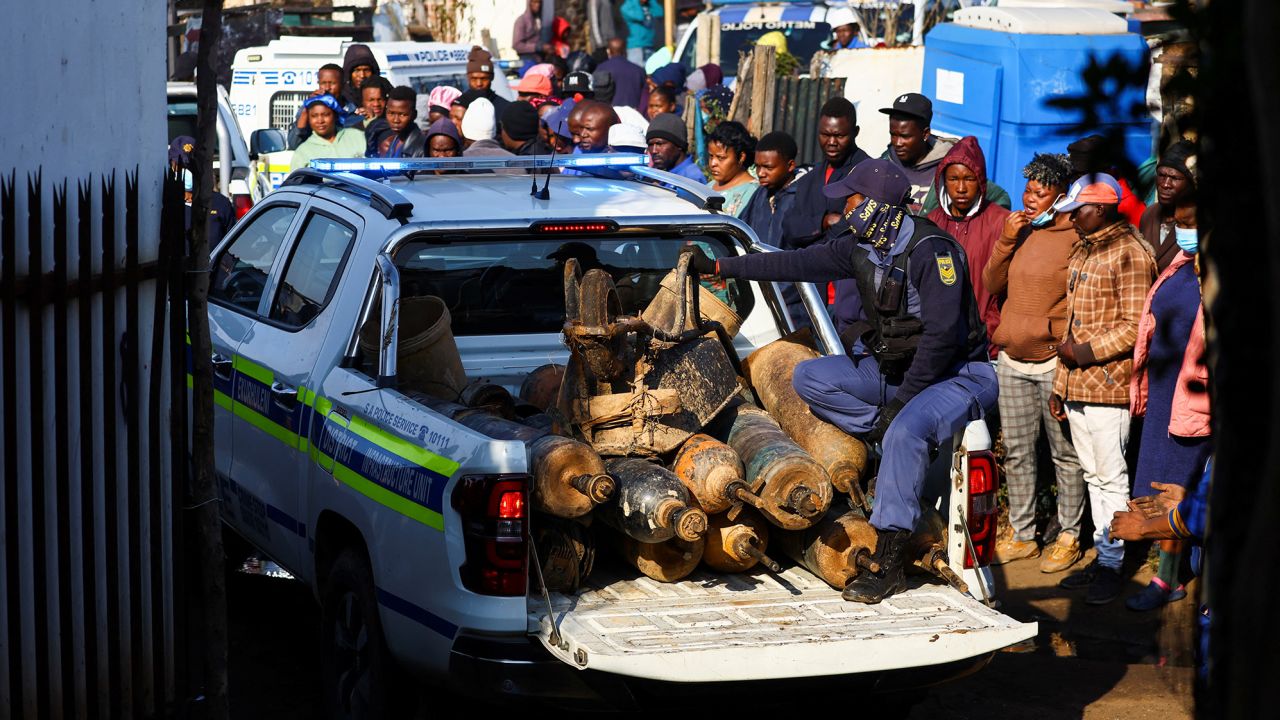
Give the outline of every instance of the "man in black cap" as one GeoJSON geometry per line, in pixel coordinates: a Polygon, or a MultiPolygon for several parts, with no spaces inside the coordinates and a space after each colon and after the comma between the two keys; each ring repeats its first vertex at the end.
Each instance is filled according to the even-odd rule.
{"type": "Polygon", "coordinates": [[[891,161],[901,169],[911,185],[908,209],[914,215],[925,215],[924,202],[934,181],[937,166],[955,144],[953,140],[933,136],[930,126],[933,112],[931,100],[918,93],[906,93],[897,97],[891,107],[879,109],[881,113],[889,115],[889,127],[890,143],[881,158],[891,161]]]}
{"type": "Polygon", "coordinates": [[[831,226],[825,242],[792,251],[721,257],[713,262],[694,245],[683,251],[695,254],[691,265],[701,274],[732,278],[790,282],[823,282],[852,278],[858,289],[838,301],[836,324],[849,355],[833,355],[802,362],[794,369],[793,386],[814,414],[882,451],[871,522],[878,534],[876,557],[882,567],[879,573],[861,572],[844,590],[844,599],[872,604],[906,589],[907,542],[920,514],[920,500],[931,450],[996,406],[997,376],[987,360],[985,328],[979,317],[962,247],[950,236],[924,218],[909,216],[904,205],[910,185],[900,168],[884,160],[867,160],[823,191],[828,198],[847,197],[840,220],[831,226]]]}
{"type": "Polygon", "coordinates": [[[568,74],[565,79],[562,86],[562,94],[564,98],[570,98],[577,102],[594,98],[594,92],[592,74],[582,71],[576,71],[568,74]]]}
{"type": "Polygon", "coordinates": [[[1196,148],[1190,141],[1182,140],[1169,146],[1160,157],[1156,172],[1156,203],[1146,208],[1138,227],[1142,235],[1154,252],[1158,272],[1163,272],[1172,262],[1180,250],[1175,237],[1175,221],[1195,218],[1197,202],[1196,194],[1199,175],[1196,148]]]}
{"type": "Polygon", "coordinates": [[[705,184],[707,179],[688,153],[687,130],[684,121],[673,113],[661,113],[650,121],[645,137],[649,153],[653,167],[705,184]]]}
{"type": "Polygon", "coordinates": [[[532,104],[525,101],[510,102],[500,117],[500,137],[504,147],[516,155],[525,156],[532,155],[551,154],[551,148],[540,138],[540,123],[537,111],[532,104]]]}

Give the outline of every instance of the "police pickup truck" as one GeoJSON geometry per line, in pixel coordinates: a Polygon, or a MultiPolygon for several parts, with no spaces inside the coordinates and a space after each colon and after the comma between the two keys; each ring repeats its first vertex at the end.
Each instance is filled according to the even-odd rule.
{"type": "MultiPolygon", "coordinates": [[[[595,155],[560,158],[316,160],[259,203],[213,252],[210,307],[215,383],[216,461],[225,523],[313,588],[322,608],[325,705],[337,717],[380,717],[398,695],[430,678],[488,698],[522,696],[626,705],[648,692],[776,689],[778,683],[814,678],[875,682],[879,688],[939,682],[980,668],[996,650],[1034,636],[1037,626],[1017,622],[990,607],[990,573],[965,564],[990,555],[995,493],[989,438],[982,422],[972,423],[940,461],[939,509],[948,520],[950,564],[968,580],[972,595],[926,582],[874,606],[843,602],[839,594],[801,568],[720,576],[702,571],[670,585],[601,570],[575,595],[544,595],[530,579],[530,462],[522,443],[490,438],[431,409],[397,384],[397,308],[402,300],[429,294],[445,300],[467,376],[518,389],[525,374],[548,362],[565,362],[562,246],[586,249],[635,289],[625,314],[645,307],[686,243],[696,240],[714,256],[769,251],[743,222],[718,212],[722,199],[708,188],[645,166],[643,155],[595,155]],[[501,165],[516,168],[574,167],[580,174],[517,176],[474,172],[501,165]],[[365,327],[376,328],[382,341],[360,342],[365,327]],[[389,180],[368,179],[371,169],[388,171],[389,180]]],[[[776,286],[749,281],[740,286],[734,309],[745,320],[734,344],[742,357],[791,330],[776,286]]],[[[843,352],[814,287],[801,287],[826,352],[843,352]]]]}

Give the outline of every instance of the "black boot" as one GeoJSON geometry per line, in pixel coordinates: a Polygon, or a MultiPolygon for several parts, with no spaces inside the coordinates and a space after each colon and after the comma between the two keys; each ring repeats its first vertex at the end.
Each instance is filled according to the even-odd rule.
{"type": "Polygon", "coordinates": [[[874,557],[881,567],[880,573],[876,574],[863,570],[845,588],[842,594],[844,600],[869,604],[877,604],[887,597],[907,589],[904,564],[910,533],[906,531],[878,530],[876,551],[874,557]]]}

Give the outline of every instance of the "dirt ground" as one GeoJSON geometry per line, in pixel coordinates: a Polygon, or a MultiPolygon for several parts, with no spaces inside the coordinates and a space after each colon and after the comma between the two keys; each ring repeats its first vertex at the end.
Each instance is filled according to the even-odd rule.
{"type": "MultiPolygon", "coordinates": [[[[1050,720],[1073,718],[1177,719],[1193,717],[1192,691],[1193,673],[1190,641],[1194,607],[1191,596],[1160,611],[1138,613],[1125,609],[1123,601],[1146,585],[1152,573],[1144,567],[1129,567],[1130,579],[1120,598],[1105,607],[1084,604],[1082,591],[1068,592],[1055,585],[1065,574],[1046,575],[1038,571],[1038,560],[1029,559],[994,568],[1002,611],[1018,620],[1039,622],[1039,635],[1032,641],[997,654],[990,665],[972,678],[931,689],[927,698],[912,711],[911,718],[1031,718],[1050,720]]],[[[1072,571],[1091,559],[1091,552],[1072,571]]]]}
{"type": "MultiPolygon", "coordinates": [[[[1035,718],[1039,720],[1111,718],[1175,720],[1192,717],[1190,633],[1193,605],[1189,598],[1166,608],[1163,612],[1137,614],[1124,608],[1122,599],[1142,589],[1150,575],[1146,568],[1134,568],[1122,598],[1103,608],[1083,604],[1082,593],[1068,593],[1055,586],[1062,575],[1040,574],[1037,560],[1026,560],[996,568],[997,591],[1002,611],[1019,620],[1039,622],[1039,635],[1032,641],[997,654],[989,666],[971,677],[927,690],[909,716],[921,720],[943,718],[1035,718]]],[[[317,717],[319,628],[319,610],[306,587],[292,580],[234,574],[229,587],[232,716],[238,718],[304,719],[317,717]]]]}

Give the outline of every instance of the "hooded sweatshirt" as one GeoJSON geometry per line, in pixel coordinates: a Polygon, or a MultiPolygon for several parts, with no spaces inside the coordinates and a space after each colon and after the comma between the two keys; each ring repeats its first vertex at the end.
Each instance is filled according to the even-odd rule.
{"type": "Polygon", "coordinates": [[[362,103],[361,90],[353,84],[351,77],[353,69],[361,65],[368,65],[372,67],[374,78],[381,74],[380,66],[369,47],[363,44],[353,44],[347,48],[343,63],[343,78],[344,88],[343,93],[347,101],[351,104],[360,107],[362,103]]]}
{"type": "Polygon", "coordinates": [[[888,160],[904,172],[912,187],[907,208],[910,213],[916,215],[924,215],[923,205],[933,183],[938,164],[945,158],[955,144],[955,141],[933,135],[929,141],[929,148],[925,155],[912,166],[905,166],[890,146],[886,149],[880,158],[888,160]]]}
{"type": "Polygon", "coordinates": [[[539,49],[542,26],[540,17],[533,13],[527,1],[525,12],[516,19],[513,29],[513,48],[522,58],[527,59],[533,56],[539,49]]]}
{"type": "Polygon", "coordinates": [[[1000,298],[989,292],[983,280],[983,271],[1001,234],[1004,222],[1011,211],[991,202],[987,197],[987,182],[985,157],[975,137],[967,136],[956,143],[936,167],[934,186],[941,206],[928,213],[927,218],[955,238],[965,250],[971,282],[977,299],[979,314],[987,329],[987,338],[993,337],[1000,320],[1000,298]],[[950,197],[946,192],[944,179],[947,166],[956,164],[966,167],[978,177],[978,203],[963,218],[955,218],[950,211],[950,197]]]}

